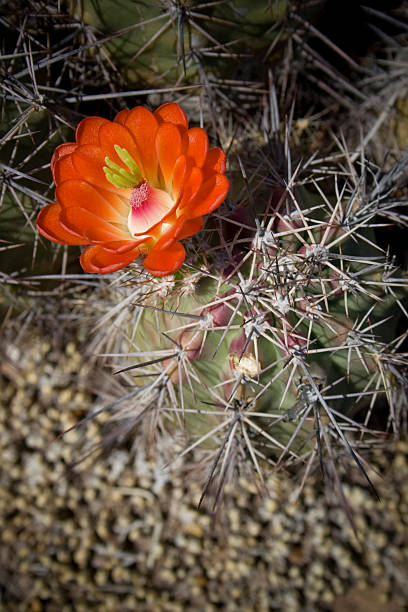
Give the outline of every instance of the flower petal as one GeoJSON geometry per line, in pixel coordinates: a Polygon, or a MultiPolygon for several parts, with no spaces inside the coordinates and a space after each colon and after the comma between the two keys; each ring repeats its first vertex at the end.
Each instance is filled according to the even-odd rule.
{"type": "Polygon", "coordinates": [[[87,247],[82,253],[80,259],[81,266],[85,272],[92,273],[97,273],[104,274],[114,272],[124,267],[133,261],[140,253],[137,247],[131,250],[124,252],[113,252],[100,245],[87,247]]]}
{"type": "Polygon", "coordinates": [[[106,155],[112,161],[127,170],[129,169],[118,155],[114,147],[118,145],[126,150],[140,168],[141,164],[141,157],[136,143],[129,130],[125,127],[118,123],[110,122],[102,126],[99,131],[99,143],[105,157],[106,155]]]}
{"type": "Polygon", "coordinates": [[[156,147],[156,151],[158,156],[161,173],[165,184],[166,190],[170,191],[172,183],[174,167],[177,159],[182,154],[182,139],[179,129],[174,125],[170,123],[162,123],[157,131],[155,143],[156,147]]]}
{"type": "Polygon", "coordinates": [[[57,203],[53,203],[47,205],[41,209],[37,219],[37,227],[40,233],[47,239],[60,244],[79,245],[87,244],[88,242],[86,237],[70,230],[61,225],[60,215],[62,210],[60,205],[57,203]]]}
{"type": "Polygon", "coordinates": [[[100,147],[95,145],[84,145],[77,148],[72,154],[72,160],[75,168],[84,180],[94,185],[118,194],[127,194],[128,190],[126,189],[121,189],[111,184],[107,179],[103,170],[106,156],[100,147]]]}
{"type": "Polygon", "coordinates": [[[178,208],[178,212],[185,213],[189,218],[189,211],[190,203],[194,200],[196,195],[200,189],[202,182],[202,171],[198,168],[194,166],[191,170],[189,175],[184,184],[183,188],[182,195],[178,208]]]}
{"type": "Polygon", "coordinates": [[[127,216],[129,208],[127,201],[108,192],[96,189],[90,184],[82,180],[68,180],[59,185],[56,190],[56,200],[66,209],[73,207],[79,207],[87,210],[101,219],[111,223],[121,224],[125,226],[127,223],[127,216]],[[103,192],[107,197],[103,198],[103,192]]]}
{"type": "Polygon", "coordinates": [[[203,172],[206,174],[213,173],[213,172],[221,174],[225,173],[226,167],[226,155],[220,148],[216,147],[209,150],[207,156],[205,163],[203,167],[203,172]]]}
{"type": "Polygon", "coordinates": [[[147,236],[143,236],[136,240],[131,240],[115,241],[104,243],[103,248],[107,251],[117,253],[125,253],[134,249],[138,245],[144,242],[151,237],[147,236]]]}
{"type": "Polygon", "coordinates": [[[80,179],[82,178],[80,174],[74,166],[73,161],[72,155],[68,154],[59,159],[55,164],[53,173],[54,181],[57,186],[64,181],[74,179],[80,179]]]}
{"type": "Polygon", "coordinates": [[[200,168],[204,165],[207,155],[209,147],[208,137],[206,133],[202,128],[194,127],[187,131],[188,137],[188,143],[187,156],[192,158],[194,165],[200,168]]]}
{"type": "Polygon", "coordinates": [[[82,145],[90,144],[97,145],[99,141],[98,137],[99,131],[102,126],[111,123],[106,119],[97,116],[93,117],[88,117],[82,120],[79,124],[76,131],[76,140],[77,144],[82,145]]]}
{"type": "Polygon", "coordinates": [[[57,162],[67,155],[73,152],[77,147],[76,143],[65,143],[58,146],[55,150],[52,157],[51,162],[51,170],[55,181],[55,176],[54,174],[55,170],[55,166],[57,162]]]}
{"type": "Polygon", "coordinates": [[[129,238],[129,232],[125,228],[118,227],[108,222],[84,208],[80,207],[72,207],[68,208],[63,208],[61,212],[61,222],[72,231],[81,231],[88,238],[87,242],[97,243],[101,243],[125,240],[129,238]]]}
{"type": "Polygon", "coordinates": [[[217,174],[204,182],[195,197],[188,207],[188,217],[193,218],[207,214],[219,206],[225,199],[229,189],[229,182],[225,175],[217,174]]]}
{"type": "Polygon", "coordinates": [[[155,117],[163,122],[168,122],[181,127],[188,129],[188,121],[183,109],[178,104],[174,103],[165,103],[156,109],[154,113],[155,117]]]}
{"type": "Polygon", "coordinates": [[[180,155],[175,162],[173,171],[172,194],[174,199],[177,200],[183,187],[187,171],[187,160],[185,155],[180,155]]]}
{"type": "Polygon", "coordinates": [[[114,119],[114,122],[120,123],[121,125],[125,125],[125,123],[126,119],[130,112],[129,110],[125,109],[124,109],[117,114],[114,119]]]}
{"type": "Polygon", "coordinates": [[[178,241],[189,237],[197,233],[202,229],[203,225],[203,221],[202,217],[197,217],[197,218],[189,220],[185,222],[181,232],[177,235],[178,241]]]}
{"type": "Polygon", "coordinates": [[[137,106],[128,113],[125,124],[135,140],[139,151],[142,165],[143,174],[148,181],[156,182],[157,172],[157,158],[155,144],[156,133],[159,126],[158,122],[154,115],[149,110],[142,106],[137,106]]]}
{"type": "Polygon", "coordinates": [[[154,247],[156,251],[160,250],[167,249],[170,244],[179,238],[179,234],[182,232],[184,225],[186,221],[186,217],[183,215],[178,218],[169,219],[167,223],[163,223],[159,228],[160,230],[160,234],[156,234],[156,238],[159,238],[154,247]]]}
{"type": "Polygon", "coordinates": [[[147,271],[151,273],[154,276],[162,276],[174,273],[181,267],[185,259],[185,250],[183,246],[180,242],[173,242],[165,249],[161,250],[157,250],[153,247],[144,261],[143,264],[147,271]]]}

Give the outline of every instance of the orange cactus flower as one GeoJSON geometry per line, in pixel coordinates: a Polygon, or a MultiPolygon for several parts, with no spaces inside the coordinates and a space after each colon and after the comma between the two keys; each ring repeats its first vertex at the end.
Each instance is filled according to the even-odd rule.
{"type": "Polygon", "coordinates": [[[198,127],[188,128],[188,122],[182,107],[172,102],[161,106],[153,113],[141,106],[120,112],[112,122],[100,117],[89,117],[80,122],[76,132],[76,142],[59,145],[52,156],[51,167],[56,187],[56,202],[45,206],[38,215],[37,226],[40,233],[53,242],[72,245],[92,245],[83,250],[80,260],[84,272],[109,273],[121,269],[140,255],[144,256],[144,266],[152,275],[161,276],[176,272],[184,262],[185,250],[180,241],[198,232],[203,224],[202,216],[217,208],[224,200],[230,186],[225,174],[226,156],[220,148],[210,149],[206,132],[198,127]]]}

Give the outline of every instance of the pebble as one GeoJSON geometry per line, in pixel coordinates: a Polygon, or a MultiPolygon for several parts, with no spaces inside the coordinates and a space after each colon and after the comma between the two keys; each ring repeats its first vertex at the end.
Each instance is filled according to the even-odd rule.
{"type": "Polygon", "coordinates": [[[86,389],[87,368],[81,365],[81,356],[75,342],[67,344],[64,355],[51,351],[50,344],[33,337],[25,352],[36,356],[36,375],[28,378],[22,375],[0,381],[10,408],[10,420],[0,420],[2,467],[0,478],[0,517],[5,527],[1,532],[0,564],[8,578],[3,588],[5,610],[61,612],[98,610],[156,612],[212,611],[221,608],[230,611],[267,612],[280,609],[290,612],[325,612],[356,584],[362,592],[373,584],[385,610],[391,594],[403,602],[406,588],[401,566],[407,554],[408,466],[407,445],[402,444],[392,460],[392,453],[377,451],[373,461],[387,478],[378,484],[384,503],[372,499],[365,485],[351,472],[346,493],[363,548],[356,545],[354,533],[337,499],[323,494],[321,479],[310,477],[296,506],[289,502],[294,486],[284,474],[267,482],[272,497],[261,497],[253,483],[242,478],[226,492],[224,502],[215,518],[207,509],[196,510],[200,491],[198,483],[171,472],[165,480],[152,457],[137,449],[131,460],[126,445],[96,463],[92,460],[73,466],[87,446],[101,439],[103,422],[94,422],[62,439],[55,436],[79,419],[70,406],[87,410],[93,399],[86,389]],[[33,402],[33,385],[41,381],[40,392],[33,402]]]}

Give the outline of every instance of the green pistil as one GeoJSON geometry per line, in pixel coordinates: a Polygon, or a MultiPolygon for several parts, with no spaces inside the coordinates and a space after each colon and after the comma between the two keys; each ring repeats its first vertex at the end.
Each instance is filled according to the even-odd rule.
{"type": "Polygon", "coordinates": [[[132,188],[138,185],[143,177],[138,166],[127,150],[116,145],[113,146],[119,158],[125,163],[129,170],[126,170],[114,162],[109,157],[105,157],[106,166],[103,167],[105,175],[108,181],[115,186],[121,188],[132,188]]]}

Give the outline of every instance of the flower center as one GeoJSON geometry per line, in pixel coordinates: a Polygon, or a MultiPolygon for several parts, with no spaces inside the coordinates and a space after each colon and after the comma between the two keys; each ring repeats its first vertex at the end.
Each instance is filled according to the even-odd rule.
{"type": "Polygon", "coordinates": [[[127,166],[128,170],[125,169],[114,162],[109,157],[105,157],[106,166],[103,167],[106,179],[116,187],[123,188],[133,188],[140,183],[141,177],[141,171],[131,155],[129,154],[127,150],[116,145],[114,145],[115,151],[122,162],[127,166]]]}
{"type": "Polygon", "coordinates": [[[140,168],[128,151],[118,145],[114,145],[114,149],[118,157],[128,169],[127,170],[107,157],[105,157],[106,166],[102,167],[106,178],[115,187],[128,190],[126,194],[121,194],[128,199],[129,206],[128,223],[128,228],[132,237],[140,237],[146,234],[146,237],[152,238],[152,235],[147,235],[154,227],[161,223],[164,225],[164,220],[175,206],[176,202],[166,191],[152,186],[142,175],[140,168]]]}
{"type": "Polygon", "coordinates": [[[133,187],[130,198],[129,203],[132,209],[137,209],[141,207],[146,201],[151,193],[151,188],[149,184],[145,181],[144,181],[134,188],[133,187]]]}
{"type": "Polygon", "coordinates": [[[153,187],[145,180],[144,180],[130,190],[129,191],[129,204],[128,227],[131,235],[135,237],[147,233],[155,226],[160,223],[164,224],[164,219],[174,207],[175,202],[167,192],[153,187]]]}

